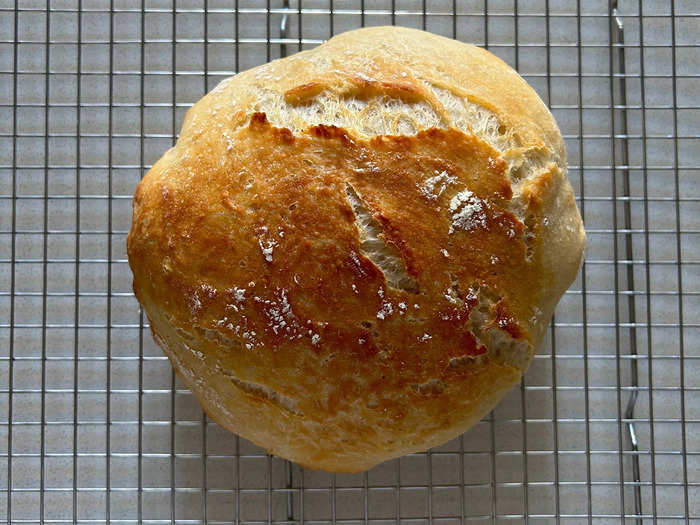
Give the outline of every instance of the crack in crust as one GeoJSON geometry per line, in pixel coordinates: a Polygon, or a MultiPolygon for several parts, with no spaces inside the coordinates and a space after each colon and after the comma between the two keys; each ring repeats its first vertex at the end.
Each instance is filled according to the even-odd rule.
{"type": "Polygon", "coordinates": [[[298,409],[298,402],[290,397],[286,396],[263,384],[247,381],[239,378],[229,371],[219,367],[219,372],[226,376],[230,380],[232,384],[245,393],[259,400],[267,401],[272,403],[287,411],[299,416],[304,416],[303,412],[298,409]]]}
{"type": "Polygon", "coordinates": [[[383,234],[383,230],[380,224],[374,217],[367,205],[351,184],[346,183],[346,198],[354,214],[360,240],[360,247],[362,254],[371,260],[379,269],[383,273],[388,285],[394,288],[414,294],[419,294],[419,287],[417,281],[408,275],[405,262],[398,250],[386,241],[383,234]]]}
{"type": "Polygon", "coordinates": [[[486,349],[485,353],[474,355],[467,355],[450,358],[449,363],[450,367],[457,368],[463,367],[484,359],[490,359],[508,364],[522,370],[526,368],[534,349],[528,341],[519,324],[508,314],[504,298],[499,296],[487,284],[473,283],[465,292],[460,287],[459,282],[454,274],[450,273],[451,284],[448,290],[450,301],[465,307],[468,311],[468,317],[466,323],[466,329],[474,338],[477,345],[486,349]]]}

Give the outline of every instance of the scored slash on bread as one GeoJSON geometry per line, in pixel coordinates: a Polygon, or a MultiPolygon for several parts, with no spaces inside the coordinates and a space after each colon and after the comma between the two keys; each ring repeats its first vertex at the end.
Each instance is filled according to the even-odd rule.
{"type": "Polygon", "coordinates": [[[554,119],[532,89],[504,62],[479,48],[412,29],[383,27],[346,32],[311,50],[249,70],[224,81],[188,112],[177,145],[160,158],[140,184],[134,198],[134,219],[127,243],[135,293],[148,316],[153,336],[209,415],[221,425],[280,456],[311,468],[350,472],[365,470],[384,460],[444,443],[478,422],[519,379],[529,365],[559,299],[576,275],[586,238],[566,172],[566,151],[554,119]]]}

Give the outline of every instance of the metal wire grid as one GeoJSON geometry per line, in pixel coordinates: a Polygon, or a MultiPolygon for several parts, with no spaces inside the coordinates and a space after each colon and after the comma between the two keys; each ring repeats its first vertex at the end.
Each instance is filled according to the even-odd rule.
{"type": "Polygon", "coordinates": [[[445,523],[523,521],[580,523],[657,520],[686,522],[700,519],[700,247],[698,55],[698,5],[693,2],[585,2],[571,0],[505,1],[291,1],[143,0],[1,0],[0,13],[0,354],[0,513],[6,523],[67,522],[164,523],[445,523]],[[209,422],[152,341],[133,295],[125,253],[132,190],[153,162],[173,143],[185,110],[225,76],[283,55],[314,46],[335,33],[363,25],[405,24],[486,46],[519,70],[550,106],[566,138],[572,180],[588,230],[588,250],[580,277],[561,302],[545,344],[521,386],[471,432],[441,448],[391,461],[361,475],[332,475],[304,470],[278,459],[209,422]]]}

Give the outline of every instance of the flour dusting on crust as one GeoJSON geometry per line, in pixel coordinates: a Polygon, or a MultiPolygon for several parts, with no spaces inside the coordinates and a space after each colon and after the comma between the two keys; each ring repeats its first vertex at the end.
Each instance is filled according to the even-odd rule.
{"type": "Polygon", "coordinates": [[[485,202],[477,197],[470,191],[465,189],[454,196],[450,202],[450,211],[452,215],[452,220],[449,232],[450,234],[457,230],[469,231],[479,227],[483,228],[487,227],[485,210],[486,206],[485,202]]]}
{"type": "Polygon", "coordinates": [[[448,175],[447,171],[442,171],[436,175],[425,180],[419,187],[420,193],[430,200],[436,200],[446,189],[449,186],[457,183],[456,177],[448,175]]]}

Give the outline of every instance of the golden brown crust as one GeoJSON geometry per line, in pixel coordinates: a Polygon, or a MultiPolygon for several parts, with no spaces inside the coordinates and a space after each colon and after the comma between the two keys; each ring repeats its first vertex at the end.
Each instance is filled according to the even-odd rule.
{"type": "Polygon", "coordinates": [[[135,293],[148,315],[154,337],[212,418],[223,426],[281,456],[309,467],[337,471],[360,471],[389,458],[430,447],[454,437],[479,420],[521,376],[543,334],[556,302],[575,276],[583,246],[583,230],[566,175],[565,150],[554,120],[531,88],[504,63],[483,50],[414,30],[376,27],[343,34],[316,49],[248,71],[222,84],[189,111],[178,143],[148,172],[134,196],[134,220],[127,243],[135,293]],[[316,122],[296,131],[274,125],[326,96],[342,100],[378,100],[389,107],[393,101],[433,113],[438,124],[407,134],[375,135],[353,125],[343,128],[316,122]],[[497,116],[503,143],[460,128],[437,90],[444,89],[497,116]],[[362,239],[368,222],[381,233],[374,244],[401,261],[396,267],[411,286],[391,286],[381,258],[362,239]],[[513,171],[519,165],[539,166],[517,181],[513,171]]]}

